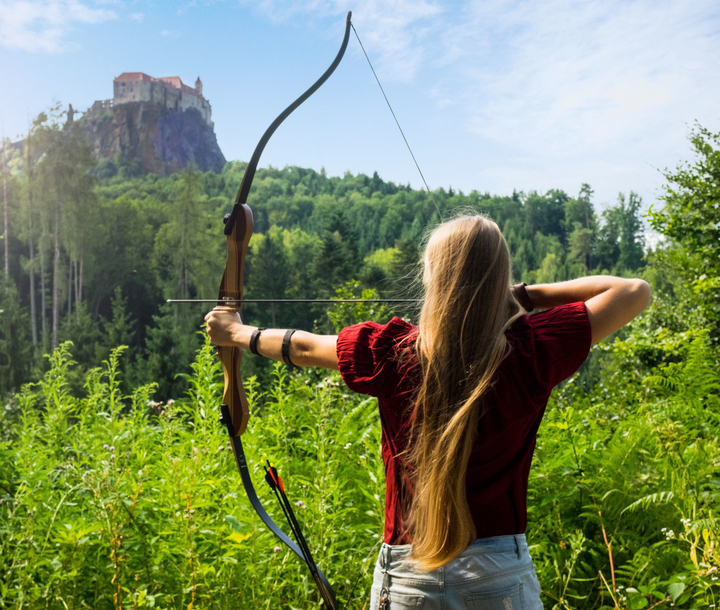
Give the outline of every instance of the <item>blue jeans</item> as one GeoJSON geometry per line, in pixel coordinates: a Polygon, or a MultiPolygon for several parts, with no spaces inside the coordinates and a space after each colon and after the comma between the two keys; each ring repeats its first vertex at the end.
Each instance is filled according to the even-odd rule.
{"type": "Polygon", "coordinates": [[[540,598],[540,585],[529,553],[524,535],[494,537],[476,540],[455,560],[443,567],[430,572],[422,572],[407,560],[411,549],[410,545],[394,546],[383,544],[375,568],[369,610],[379,610],[383,589],[389,600],[383,610],[402,610],[410,608],[428,610],[543,610],[540,598]]]}

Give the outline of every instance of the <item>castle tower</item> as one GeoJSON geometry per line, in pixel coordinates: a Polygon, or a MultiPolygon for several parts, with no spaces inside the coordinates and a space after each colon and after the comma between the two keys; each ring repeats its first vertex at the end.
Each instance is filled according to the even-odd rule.
{"type": "Polygon", "coordinates": [[[198,94],[198,95],[202,96],[202,83],[200,79],[200,77],[198,77],[195,83],[195,90],[198,94]]]}

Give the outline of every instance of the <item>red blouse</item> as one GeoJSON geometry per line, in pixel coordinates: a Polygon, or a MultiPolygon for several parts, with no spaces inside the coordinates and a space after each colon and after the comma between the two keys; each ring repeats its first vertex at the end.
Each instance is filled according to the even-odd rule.
{"type": "MultiPolygon", "coordinates": [[[[466,485],[468,502],[479,538],[525,533],[528,478],[538,429],[552,388],[576,372],[587,356],[591,345],[591,329],[585,304],[577,302],[519,318],[506,333],[509,349],[496,374],[495,384],[487,396],[485,412],[479,422],[477,442],[469,461],[466,485]]],[[[392,545],[410,543],[404,527],[399,494],[402,490],[403,465],[397,455],[405,450],[413,404],[414,385],[406,367],[399,364],[398,353],[413,341],[415,326],[396,317],[384,325],[367,322],[345,328],[339,334],[337,345],[340,372],[347,386],[353,391],[377,397],[382,427],[382,455],[386,473],[385,542],[392,545]]]]}

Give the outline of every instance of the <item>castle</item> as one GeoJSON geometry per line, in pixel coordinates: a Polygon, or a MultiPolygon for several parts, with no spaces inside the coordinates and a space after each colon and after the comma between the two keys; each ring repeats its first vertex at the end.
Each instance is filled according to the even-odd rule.
{"type": "Polygon", "coordinates": [[[182,112],[191,108],[196,109],[207,124],[212,127],[210,102],[202,96],[202,83],[199,77],[196,81],[194,89],[184,84],[178,76],[155,78],[141,72],[125,72],[114,79],[114,97],[110,100],[95,101],[86,114],[90,117],[99,116],[103,114],[112,114],[115,106],[133,102],[155,102],[161,104],[169,111],[182,112]]]}

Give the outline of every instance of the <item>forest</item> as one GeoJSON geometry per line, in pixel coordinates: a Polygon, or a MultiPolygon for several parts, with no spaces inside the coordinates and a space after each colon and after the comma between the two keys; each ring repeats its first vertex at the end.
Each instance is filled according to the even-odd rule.
{"type": "MultiPolygon", "coordinates": [[[[0,391],[6,422],[0,434],[0,606],[40,608],[235,608],[322,607],[309,574],[260,523],[243,494],[217,414],[223,382],[219,363],[200,325],[212,302],[168,304],[166,299],[215,299],[225,261],[222,219],[230,210],[245,169],[244,162],[228,162],[220,174],[188,168],[167,178],[143,174],[126,158],[96,160],[79,127],[55,109],[38,117],[21,146],[5,147],[3,272],[0,290],[0,391]]],[[[486,213],[498,223],[511,248],[514,280],[541,283],[605,273],[647,279],[654,297],[647,311],[616,335],[595,346],[582,369],[553,393],[540,431],[530,479],[528,538],[547,608],[715,608],[720,533],[713,514],[720,508],[719,342],[720,338],[720,136],[696,125],[690,139],[692,158],[665,172],[664,194],[645,216],[641,199],[631,191],[600,207],[587,183],[571,194],[556,190],[499,196],[439,188],[429,193],[360,174],[337,177],[298,167],[259,169],[248,201],[256,221],[246,264],[246,299],[405,298],[415,294],[418,254],[429,228],[460,210],[486,213]],[[644,241],[648,226],[661,238],[652,249],[644,241]]],[[[247,355],[242,365],[253,416],[244,438],[257,488],[268,457],[281,471],[316,558],[333,585],[343,608],[365,608],[382,529],[384,479],[376,401],[346,391],[338,374],[288,368],[247,355]]],[[[418,316],[416,307],[387,304],[247,304],[241,313],[246,323],[330,332],[361,320],[418,316]]],[[[281,521],[268,490],[261,490],[264,504],[281,521]]]]}
{"type": "MultiPolygon", "coordinates": [[[[246,164],[229,161],[220,174],[189,169],[162,179],[154,174],[140,175],[133,163],[121,158],[95,160],[78,122],[62,122],[61,111],[38,116],[26,140],[8,156],[6,183],[7,232],[4,241],[5,286],[0,301],[4,313],[0,330],[0,393],[17,391],[24,382],[36,380],[47,367],[45,354],[72,339],[72,356],[84,371],[101,364],[118,345],[129,346],[121,364],[127,384],[158,382],[158,396],[164,399],[180,397],[189,386],[178,374],[187,374],[201,341],[195,332],[212,303],[167,305],[166,299],[215,299],[226,258],[221,219],[231,210],[246,164]]],[[[630,191],[611,205],[596,211],[591,187],[584,183],[575,197],[558,190],[501,197],[474,191],[468,194],[441,189],[428,193],[363,175],[331,177],[308,168],[260,169],[248,201],[255,217],[255,231],[247,261],[244,292],[247,299],[311,299],[332,297],[339,291],[375,290],[379,297],[407,296],[424,234],[440,219],[463,209],[486,212],[499,224],[512,250],[515,279],[531,283],[552,282],[594,273],[634,275],[645,263],[640,197],[630,191]]],[[[245,321],[264,325],[323,330],[332,327],[322,306],[245,305],[245,321]]],[[[395,312],[411,316],[412,310],[395,312]]]]}

